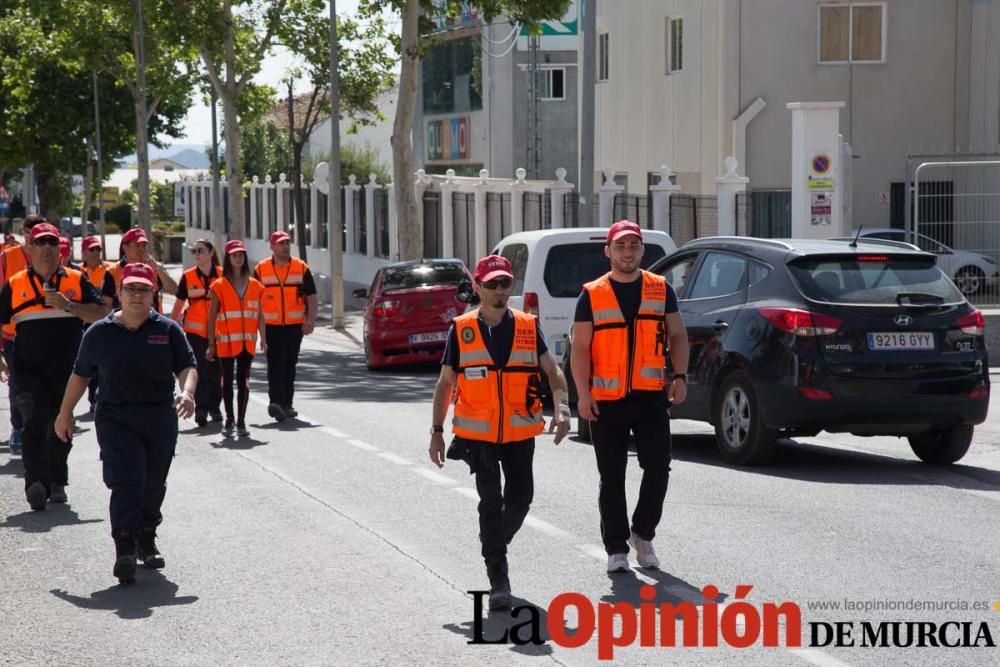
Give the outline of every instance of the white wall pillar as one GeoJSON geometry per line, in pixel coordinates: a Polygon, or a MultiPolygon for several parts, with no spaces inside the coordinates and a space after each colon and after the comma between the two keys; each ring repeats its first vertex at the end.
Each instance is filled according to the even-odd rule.
{"type": "Polygon", "coordinates": [[[737,195],[746,191],[749,182],[749,178],[737,175],[738,161],[734,156],[729,156],[724,161],[725,173],[715,179],[717,196],[717,234],[721,236],[738,236],[737,221],[737,207],[736,203],[737,195]]]}
{"type": "Polygon", "coordinates": [[[510,184],[511,194],[511,232],[515,233],[523,231],[523,196],[527,186],[525,180],[527,171],[523,168],[517,168],[515,172],[516,180],[510,184]]]}
{"type": "Polygon", "coordinates": [[[310,205],[309,208],[310,213],[309,217],[309,221],[311,232],[311,246],[317,249],[321,247],[320,228],[320,222],[318,207],[318,197],[319,191],[315,179],[308,187],[310,205]]]}
{"type": "Polygon", "coordinates": [[[375,217],[375,191],[381,187],[376,181],[376,175],[373,173],[369,173],[369,180],[365,187],[365,205],[366,253],[367,257],[375,257],[376,232],[375,217]]]}
{"type": "Polygon", "coordinates": [[[398,261],[399,256],[398,245],[398,232],[399,228],[398,221],[398,212],[395,204],[394,189],[394,182],[390,182],[386,186],[389,193],[388,200],[388,224],[389,236],[388,259],[391,261],[398,261]]]}
{"type": "Polygon", "coordinates": [[[609,227],[613,223],[615,195],[623,191],[623,186],[617,185],[614,181],[615,171],[608,169],[603,170],[604,182],[598,190],[599,204],[599,217],[598,226],[605,227],[609,227]]]}
{"type": "Polygon", "coordinates": [[[839,134],[839,113],[845,102],[796,102],[785,105],[792,113],[792,146],[791,161],[792,217],[792,238],[819,239],[846,235],[849,231],[844,226],[843,203],[844,184],[840,180],[844,174],[839,134]]]}
{"type": "Polygon", "coordinates": [[[289,187],[285,173],[280,173],[278,181],[276,185],[276,228],[279,230],[288,230],[287,219],[287,215],[284,204],[284,194],[289,187]]]}
{"type": "Polygon", "coordinates": [[[679,192],[682,187],[671,182],[672,171],[668,165],[661,165],[659,169],[660,177],[659,183],[650,187],[652,195],[652,228],[670,234],[670,199],[673,193],[679,192]]]}
{"type": "Polygon", "coordinates": [[[440,231],[441,237],[442,257],[451,258],[455,256],[454,249],[454,218],[453,195],[457,188],[454,169],[447,169],[444,182],[440,183],[441,203],[441,227],[440,231]]]}
{"type": "Polygon", "coordinates": [[[474,241],[475,257],[470,259],[475,262],[489,253],[487,226],[487,182],[489,175],[489,171],[483,168],[480,172],[480,180],[475,184],[474,199],[475,208],[474,241]]]}
{"type": "Polygon", "coordinates": [[[344,223],[346,226],[346,253],[353,254],[357,252],[356,228],[355,223],[356,214],[355,209],[355,193],[360,191],[361,187],[356,182],[356,175],[352,174],[348,177],[349,183],[342,188],[344,200],[344,223]]]}
{"type": "Polygon", "coordinates": [[[574,192],[574,185],[569,183],[565,179],[566,173],[566,169],[560,167],[555,170],[556,178],[556,182],[550,186],[550,199],[551,225],[553,229],[558,229],[567,226],[564,217],[564,203],[565,195],[574,192]]]}
{"type": "Polygon", "coordinates": [[[415,175],[414,190],[414,195],[417,214],[417,222],[420,230],[423,230],[425,221],[424,216],[424,205],[423,200],[425,191],[433,184],[433,179],[426,174],[425,170],[421,168],[417,170],[415,175]]]}

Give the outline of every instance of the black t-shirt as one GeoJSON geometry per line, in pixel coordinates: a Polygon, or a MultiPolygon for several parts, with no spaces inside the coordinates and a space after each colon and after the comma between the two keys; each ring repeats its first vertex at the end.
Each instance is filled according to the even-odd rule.
{"type": "MultiPolygon", "coordinates": [[[[487,326],[480,318],[476,318],[480,334],[491,357],[498,368],[505,367],[509,359],[513,344],[515,325],[513,314],[508,309],[501,323],[494,327],[487,326]]],[[[454,323],[449,330],[445,349],[441,363],[450,367],[457,372],[459,371],[459,348],[456,329],[454,323]]],[[[540,328],[536,325],[536,344],[538,356],[541,357],[548,349],[540,328]]]]}
{"type": "Polygon", "coordinates": [[[75,374],[90,378],[97,372],[99,377],[98,400],[101,404],[120,405],[169,402],[173,400],[175,383],[174,375],[186,368],[196,366],[195,355],[178,323],[152,310],[149,319],[134,332],[128,330],[113,313],[93,324],[84,334],[74,368],[75,374]]]}
{"type": "MultiPolygon", "coordinates": [[[[77,317],[26,320],[17,326],[14,359],[15,372],[40,374],[46,377],[58,377],[69,376],[83,332],[82,320],[77,317]]],[[[101,294],[90,282],[86,275],[81,275],[81,295],[73,300],[83,304],[104,304],[101,294]]],[[[0,324],[10,323],[14,317],[11,286],[8,282],[0,292],[0,324]]],[[[59,267],[50,280],[57,287],[66,273],[64,267],[59,267]]],[[[41,278],[32,268],[27,269],[38,285],[42,284],[41,278]]]]}

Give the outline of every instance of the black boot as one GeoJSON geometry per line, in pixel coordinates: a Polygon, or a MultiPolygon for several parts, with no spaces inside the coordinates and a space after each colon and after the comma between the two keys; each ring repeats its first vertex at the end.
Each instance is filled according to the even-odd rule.
{"type": "Polygon", "coordinates": [[[508,573],[508,565],[506,559],[487,563],[487,572],[490,583],[490,589],[488,605],[490,611],[504,610],[511,608],[511,591],[508,573]]]}
{"type": "Polygon", "coordinates": [[[113,571],[114,576],[118,579],[120,584],[129,584],[135,582],[136,562],[136,553],[135,538],[131,532],[127,530],[123,530],[114,535],[116,554],[116,559],[113,571]]]}
{"type": "Polygon", "coordinates": [[[159,569],[165,567],[165,561],[158,549],[155,540],[156,534],[154,529],[144,529],[136,539],[136,554],[139,560],[143,561],[145,567],[153,569],[159,569]]]}

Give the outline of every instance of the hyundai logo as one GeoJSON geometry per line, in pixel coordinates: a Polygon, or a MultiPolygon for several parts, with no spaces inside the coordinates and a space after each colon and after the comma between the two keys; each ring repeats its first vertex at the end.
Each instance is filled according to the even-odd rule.
{"type": "Polygon", "coordinates": [[[900,326],[910,326],[913,322],[913,318],[906,314],[900,314],[895,316],[893,320],[896,325],[900,326]]]}

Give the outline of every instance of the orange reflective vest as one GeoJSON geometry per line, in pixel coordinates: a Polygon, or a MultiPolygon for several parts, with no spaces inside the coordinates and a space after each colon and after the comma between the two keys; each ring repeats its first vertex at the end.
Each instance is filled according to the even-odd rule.
{"type": "Polygon", "coordinates": [[[306,308],[305,297],[302,290],[305,273],[308,268],[307,264],[300,259],[292,257],[289,264],[282,270],[275,266],[273,258],[268,258],[258,263],[255,270],[264,288],[263,306],[265,323],[269,325],[286,325],[301,324],[305,322],[306,308]]]}
{"type": "Polygon", "coordinates": [[[667,282],[660,276],[641,270],[642,288],[641,304],[634,324],[633,345],[629,347],[629,330],[611,285],[609,273],[583,286],[589,295],[593,316],[593,335],[591,345],[592,375],[591,379],[592,395],[595,400],[619,400],[632,391],[659,391],[665,387],[665,364],[668,339],[665,318],[667,282]]]}
{"type": "Polygon", "coordinates": [[[236,357],[244,350],[255,355],[261,297],[264,288],[257,279],[250,278],[242,299],[228,279],[223,277],[213,282],[210,288],[219,301],[219,309],[216,317],[215,328],[216,353],[221,358],[236,357]]]}
{"type": "Polygon", "coordinates": [[[111,266],[110,262],[101,261],[97,267],[93,268],[86,266],[86,264],[82,264],[80,269],[96,289],[103,294],[104,279],[111,266]]]}
{"type": "MultiPolygon", "coordinates": [[[[3,249],[5,269],[4,268],[4,283],[9,282],[12,277],[19,272],[25,270],[30,264],[30,259],[26,251],[19,245],[14,245],[3,249]]],[[[0,331],[4,339],[11,340],[15,339],[15,327],[13,321],[0,327],[0,331]]]]}
{"type": "Polygon", "coordinates": [[[222,268],[218,266],[214,267],[214,277],[205,276],[196,266],[184,272],[184,279],[187,290],[187,306],[182,316],[182,327],[185,332],[205,338],[207,334],[207,325],[210,307],[210,287],[216,280],[222,276],[222,268]]]}
{"type": "MultiPolygon", "coordinates": [[[[11,291],[12,323],[15,328],[28,321],[47,319],[78,318],[74,313],[45,305],[45,285],[40,277],[31,270],[22,270],[12,276],[9,282],[11,291]]],[[[70,301],[81,303],[82,295],[81,281],[82,272],[69,268],[62,268],[63,273],[54,274],[51,280],[57,291],[63,294],[70,301]]]]}
{"type": "Polygon", "coordinates": [[[539,362],[537,346],[537,318],[512,308],[515,330],[510,357],[505,367],[501,369],[496,366],[480,334],[477,308],[454,319],[454,327],[458,338],[459,368],[452,425],[455,435],[473,440],[492,442],[501,444],[528,439],[542,433],[544,426],[541,403],[537,396],[539,362]]]}

